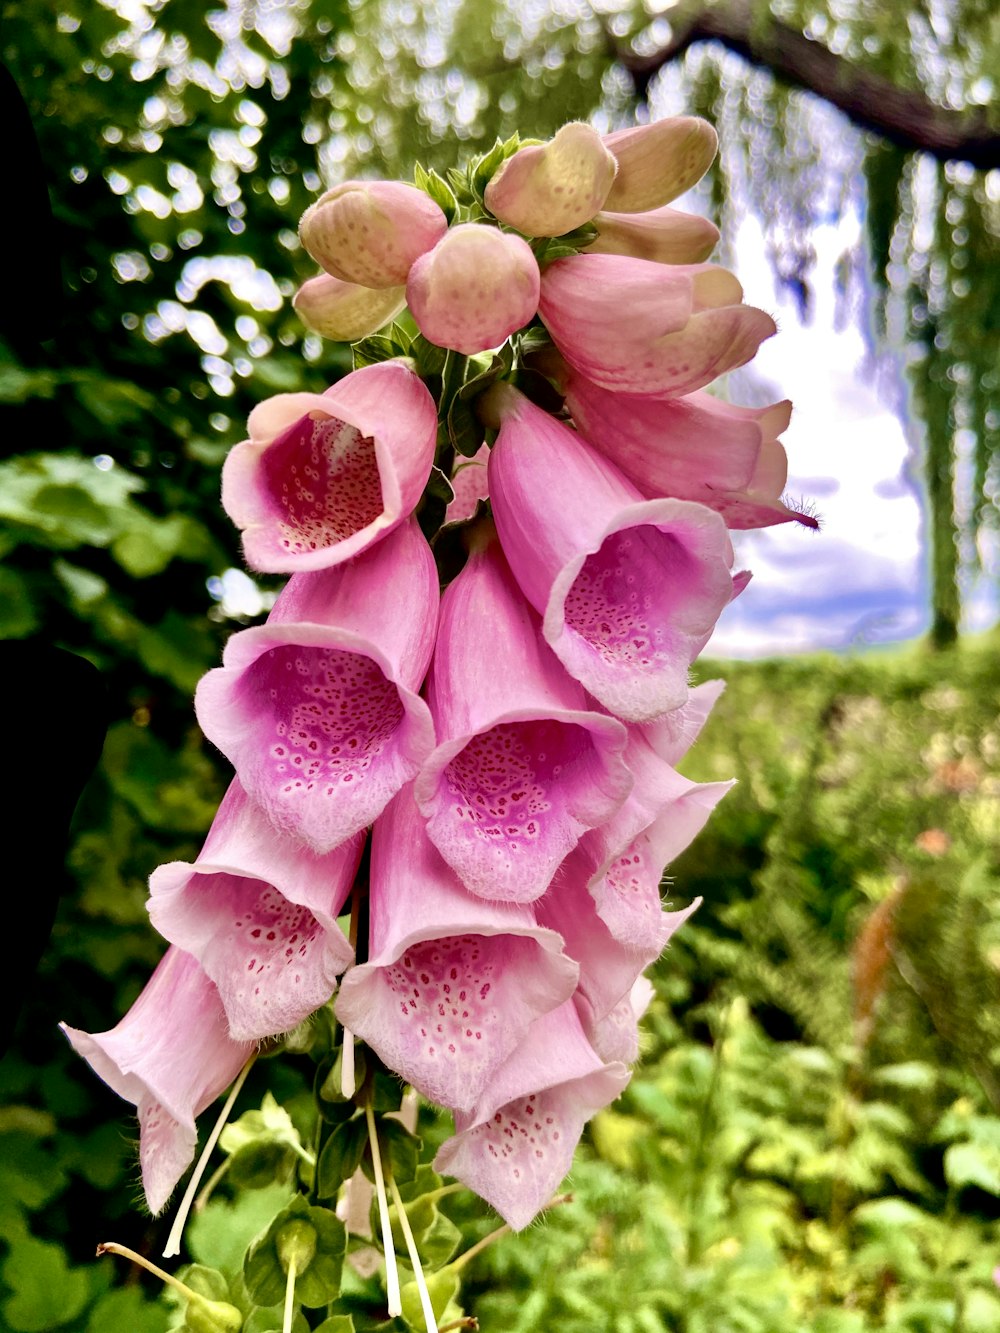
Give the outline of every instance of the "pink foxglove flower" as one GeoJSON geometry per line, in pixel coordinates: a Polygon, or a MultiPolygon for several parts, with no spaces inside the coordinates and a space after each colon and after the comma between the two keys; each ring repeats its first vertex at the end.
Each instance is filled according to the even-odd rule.
{"type": "Polygon", "coordinates": [[[490,450],[488,445],[483,443],[472,458],[457,456],[450,481],[453,497],[446,507],[444,525],[465,523],[474,518],[481,501],[488,499],[488,487],[487,468],[490,450]]]}
{"type": "Polygon", "coordinates": [[[304,214],[298,227],[303,246],[326,272],[345,282],[376,289],[403,286],[414,261],[439,241],[447,230],[448,223],[440,207],[420,189],[399,181],[347,181],[326,191],[304,214]]]}
{"type": "Polygon", "coordinates": [[[541,624],[516,585],[497,542],[480,536],[481,544],[442,598],[440,629],[427,691],[439,742],[414,785],[417,802],[428,821],[427,834],[470,891],[487,899],[532,902],[544,892],[556,869],[584,831],[604,822],[627,795],[632,783],[621,757],[626,739],[624,726],[588,708],[583,688],[569,677],[541,636],[541,624]]]}
{"type": "Polygon", "coordinates": [[[337,922],[351,889],[361,856],[365,834],[359,833],[325,856],[318,856],[296,840],[276,832],[235,780],[223,801],[196,863],[173,862],[159,867],[151,876],[149,911],[154,926],[169,941],[193,955],[218,989],[234,1040],[255,1041],[290,1030],[329,1000],[336,987],[336,979],[353,960],[353,952],[337,922]]]}
{"type": "Polygon", "coordinates": [[[613,714],[628,721],[648,721],[682,704],[687,696],[687,668],[706,643],[722,610],[733,596],[731,544],[721,518],[705,507],[673,499],[647,500],[614,467],[573,432],[506,385],[498,387],[490,405],[502,422],[490,459],[489,480],[494,515],[503,549],[522,591],[543,617],[543,635],[568,671],[613,714]],[[568,497],[563,503],[553,503],[553,496],[568,497]]]}
{"type": "Polygon", "coordinates": [[[489,1202],[514,1230],[523,1229],[548,1202],[571,1166],[573,1155],[586,1121],[622,1093],[630,1075],[623,1063],[604,1064],[585,1037],[575,1007],[571,1001],[535,1022],[507,1061],[494,1073],[473,1112],[455,1114],[456,1134],[442,1145],[434,1161],[435,1170],[452,1175],[489,1202]]]}
{"type": "Polygon", "coordinates": [[[635,213],[598,212],[592,220],[598,231],[597,239],[587,247],[585,253],[619,254],[669,264],[697,264],[707,260],[719,239],[719,230],[709,219],[670,208],[664,207],[645,212],[635,213]]]}
{"type": "Polygon", "coordinates": [[[617,254],[582,253],[554,261],[542,276],[539,313],[561,353],[575,369],[599,386],[625,394],[679,395],[703,387],[720,374],[746,363],[754,356],[761,342],[777,331],[773,319],[764,312],[742,304],[742,289],[732,273],[712,265],[667,265],[617,254]]]}
{"type": "Polygon", "coordinates": [[[532,1022],[573,994],[577,978],[577,966],[562,953],[559,935],[538,926],[529,907],[487,902],[466,892],[429,840],[409,787],[387,809],[373,829],[370,898],[370,945],[368,962],[345,973],[335,1007],[338,1020],[368,1043],[388,1065],[430,1099],[454,1108],[469,1110],[532,1022]]]}
{"type": "Polygon", "coordinates": [[[324,273],[305,281],[293,299],[294,308],[308,328],[329,340],[352,342],[370,335],[396,316],[405,307],[405,287],[401,286],[378,290],[346,282],[324,273]]]}
{"type": "Polygon", "coordinates": [[[233,634],[225,647],[222,667],[207,673],[198,686],[194,703],[203,732],[232,761],[243,787],[279,830],[301,840],[318,853],[326,853],[372,822],[399,788],[413,777],[435,742],[428,707],[418,695],[433,648],[438,606],[438,581],[433,555],[413,518],[358,559],[335,569],[294,576],[281,594],[265,624],[233,634]]]}
{"type": "Polygon", "coordinates": [[[609,1014],[597,1022],[589,1021],[582,1008],[578,997],[577,1004],[586,1035],[600,1058],[605,1061],[620,1061],[628,1066],[636,1062],[639,1055],[639,1033],[638,1026],[654,995],[654,988],[646,976],[642,975],[637,978],[628,996],[621,1000],[609,1014]]]}
{"type": "Polygon", "coordinates": [[[505,161],[485,188],[486,207],[503,222],[528,236],[560,236],[588,222],[602,206],[614,181],[617,163],[593,128],[582,122],[570,122],[559,129],[553,139],[543,144],[523,147],[505,161]]]}
{"type": "Polygon", "coordinates": [[[114,1029],[93,1035],[61,1024],[72,1046],[114,1091],[137,1107],[140,1129],[140,1160],[143,1186],[150,1212],[158,1214],[194,1156],[197,1139],[195,1120],[231,1083],[255,1049],[253,1043],[234,1041],[229,1034],[225,1013],[216,989],[191,955],[170,947],[137,1000],[114,1029]]]}
{"type": "Polygon", "coordinates": [[[723,514],[730,528],[759,527],[795,519],[813,527],[816,521],[784,506],[779,498],[787,476],[787,461],[778,437],[788,426],[792,406],[788,399],[759,409],[730,405],[703,391],[669,399],[640,395],[621,396],[597,385],[570,370],[562,376],[567,405],[580,432],[649,497],[668,495],[700,502],[723,514]]]}
{"type": "Polygon", "coordinates": [[[422,334],[432,343],[470,356],[498,346],[512,333],[530,322],[539,304],[539,267],[529,245],[522,238],[486,225],[465,223],[452,227],[435,248],[417,260],[410,271],[406,290],[407,304],[422,334]]]}
{"type": "Polygon", "coordinates": [[[713,127],[702,118],[681,116],[616,131],[604,136],[604,144],[616,159],[618,169],[614,183],[605,203],[606,209],[625,213],[637,213],[661,207],[684,193],[699,181],[709,168],[717,153],[718,137],[713,127]]]}
{"type": "Polygon", "coordinates": [[[250,567],[274,573],[321,569],[352,558],[385,536],[412,513],[422,495],[433,462],[437,428],[436,405],[424,384],[407,362],[398,360],[367,366],[346,376],[323,394],[302,393],[280,394],[256,406],[248,420],[250,439],[232,448],[223,467],[222,498],[227,514],[243,532],[244,551],[250,567]]]}

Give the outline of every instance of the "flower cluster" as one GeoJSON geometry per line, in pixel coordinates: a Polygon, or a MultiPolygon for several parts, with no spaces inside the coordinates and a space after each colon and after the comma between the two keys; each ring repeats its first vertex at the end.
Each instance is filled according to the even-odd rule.
{"type": "Polygon", "coordinates": [[[735,276],[705,261],[718,235],[711,223],[669,207],[711,165],[717,138],[704,121],[681,117],[603,136],[571,123],[546,144],[507,143],[447,180],[418,169],[416,184],[353,180],[327,191],[301,219],[301,242],[324,271],[304,284],[294,303],[306,324],[330,339],[359,340],[355,370],[322,393],[284,393],[259,404],[223,468],[222,499],[253,570],[291,575],[266,623],[234,634],[195,695],[199,725],[236,771],[197,861],[164,865],[151,876],[150,918],[171,947],[134,1009],[107,1034],[66,1033],[99,1074],[139,1108],[144,1188],[155,1213],[194,1155],[194,1120],[265,1040],[291,1031],[332,1000],[345,1045],[358,1037],[391,1072],[454,1114],[455,1130],[434,1163],[485,1197],[516,1230],[536,1216],[567,1171],[585,1120],[621,1093],[638,1052],[637,1024],[652,991],[642,975],[690,911],[667,912],[659,899],[662,871],[700,829],[729,784],[691,782],[676,771],[722,686],[689,687],[689,667],[750,575],[735,571],[729,530],[809,518],[784,505],[786,402],[758,409],[733,406],[703,391],[715,377],[748,361],[776,327],[768,314],[745,305],[735,276]],[[363,899],[369,934],[355,945],[337,922],[363,899]]]}

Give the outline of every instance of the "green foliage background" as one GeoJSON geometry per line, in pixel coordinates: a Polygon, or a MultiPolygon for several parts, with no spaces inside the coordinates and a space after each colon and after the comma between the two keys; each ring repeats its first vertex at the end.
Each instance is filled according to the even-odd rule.
{"type": "MultiPolygon", "coordinates": [[[[0,637],[42,636],[94,660],[108,681],[113,717],[101,765],[78,809],[70,865],[74,881],[0,1077],[0,1327],[14,1332],[159,1333],[174,1316],[147,1282],[92,1258],[95,1242],[112,1238],[152,1252],[165,1231],[138,1211],[133,1129],[120,1104],[68,1051],[55,1022],[102,1031],[128,1008],[162,949],[146,923],[146,877],[159,862],[194,857],[227,777],[194,726],[190,694],[231,630],[250,622],[214,580],[240,564],[235,537],[217,506],[219,464],[254,402],[271,392],[321,387],[348,367],[344,355],[304,336],[288,298],[307,273],[294,224],[325,178],[355,170],[408,175],[414,156],[440,166],[516,127],[541,136],[575,115],[610,124],[632,113],[633,90],[609,54],[608,28],[642,46],[651,17],[614,6],[415,5],[329,0],[209,11],[187,0],[156,5],[19,0],[5,8],[1,51],[27,101],[49,174],[62,290],[47,342],[0,346],[0,637]]],[[[696,846],[671,870],[678,905],[699,893],[706,903],[660,964],[643,1063],[626,1097],[596,1120],[571,1179],[576,1197],[523,1237],[487,1249],[466,1272],[461,1302],[490,1330],[657,1330],[987,1330],[999,1326],[1000,1100],[997,1081],[1000,749],[994,637],[942,653],[719,667],[731,684],[688,770],[695,776],[741,778],[696,846]]],[[[979,523],[994,522],[996,413],[990,349],[997,205],[982,174],[922,165],[872,143],[838,168],[822,153],[804,102],[722,56],[692,52],[683,69],[690,105],[719,121],[727,151],[707,187],[725,216],[758,207],[789,278],[808,282],[809,200],[853,189],[847,168],[864,157],[875,278],[874,339],[910,332],[932,484],[945,590],[979,523]],[[972,485],[953,523],[954,427],[974,433],[972,485]],[[916,245],[917,170],[935,173],[930,245],[916,245]]],[[[286,1195],[281,1184],[236,1195],[225,1185],[191,1232],[192,1257],[225,1271],[286,1195]]],[[[839,16],[857,58],[887,61],[905,83],[922,69],[885,33],[885,5],[839,16]]],[[[1000,47],[996,22],[972,2],[950,10],[977,39],[951,52],[970,90],[1000,47]]],[[[258,1066],[239,1105],[257,1107],[269,1087],[309,1129],[302,1069],[258,1066]]],[[[468,1242],[490,1231],[482,1209],[460,1194],[440,1206],[468,1242]]],[[[425,1156],[446,1129],[423,1112],[425,1156]]],[[[832,5],[795,8],[803,28],[832,5]]],[[[359,1322],[376,1297],[358,1285],[359,1322]]]]}

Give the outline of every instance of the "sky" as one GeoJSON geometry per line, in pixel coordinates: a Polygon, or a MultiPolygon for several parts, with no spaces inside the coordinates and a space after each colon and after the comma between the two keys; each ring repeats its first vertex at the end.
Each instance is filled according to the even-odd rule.
{"type": "MultiPolygon", "coordinates": [[[[834,650],[914,638],[929,626],[928,573],[921,546],[923,520],[917,490],[907,475],[908,447],[901,422],[880,395],[861,331],[852,320],[836,330],[834,268],[838,257],[857,242],[860,224],[856,215],[847,215],[836,225],[821,225],[812,236],[818,258],[812,281],[813,304],[809,323],[802,323],[794,302],[777,291],[759,225],[751,216],[742,225],[736,244],[736,267],[748,303],[770,311],[778,321],[779,333],[762,345],[751,371],[756,383],[766,382],[776,400],[787,396],[795,404],[791,423],[783,438],[789,458],[788,496],[806,499],[822,523],[818,534],[794,522],[735,536],[738,568],[750,568],[754,575],[746,591],[725,612],[705,652],[710,656],[743,657],[792,654],[821,648],[834,650]]],[[[739,382],[729,384],[733,402],[739,402],[739,382]]]]}

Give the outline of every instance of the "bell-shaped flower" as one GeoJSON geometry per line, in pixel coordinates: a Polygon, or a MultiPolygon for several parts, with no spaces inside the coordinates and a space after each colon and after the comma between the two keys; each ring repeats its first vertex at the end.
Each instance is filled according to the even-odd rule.
{"type": "Polygon", "coordinates": [[[639,1056],[639,1024],[655,993],[652,984],[645,975],[639,975],[630,992],[601,1020],[594,1022],[578,992],[576,1000],[584,1030],[594,1049],[601,1059],[608,1062],[619,1061],[627,1065],[634,1064],[639,1056]]]}
{"type": "Polygon", "coordinates": [[[434,246],[447,231],[447,221],[441,209],[424,191],[400,181],[347,181],[326,191],[303,215],[298,229],[304,248],[326,272],[345,282],[376,289],[402,287],[415,260],[434,246]]]}
{"type": "Polygon", "coordinates": [[[487,469],[490,447],[484,442],[470,459],[460,455],[456,457],[450,481],[453,497],[446,507],[444,522],[445,526],[469,522],[474,518],[482,502],[488,498],[488,480],[487,469]]]}
{"type": "Polygon", "coordinates": [[[702,506],[672,499],[648,500],[609,463],[575,433],[506,385],[492,388],[487,406],[502,424],[488,464],[491,502],[504,553],[525,596],[543,617],[543,635],[565,667],[609,712],[627,721],[648,721],[685,702],[688,667],[707,641],[722,610],[733,596],[732,549],[722,518],[702,506]]]}
{"type": "Polygon", "coordinates": [[[730,405],[702,391],[675,398],[618,394],[595,385],[583,375],[569,370],[562,377],[567,406],[580,433],[603,454],[648,497],[669,496],[697,501],[723,514],[730,528],[760,527],[794,519],[814,527],[815,521],[782,505],[779,498],[787,476],[787,459],[778,437],[788,426],[792,404],[787,400],[758,409],[730,405]]]}
{"type": "Polygon", "coordinates": [[[304,281],[293,299],[293,305],[306,327],[331,341],[353,342],[368,336],[394,318],[405,307],[405,286],[375,289],[346,282],[324,273],[304,281]]]}
{"type": "Polygon", "coordinates": [[[489,902],[468,893],[430,842],[410,788],[405,788],[377,821],[372,836],[370,896],[370,944],[367,962],[346,972],[334,1007],[339,1020],[374,1049],[383,1061],[430,1100],[469,1111],[533,1021],[573,994],[578,967],[562,953],[560,936],[537,925],[530,907],[489,902]]]}
{"type": "Polygon", "coordinates": [[[402,785],[411,779],[434,745],[433,725],[427,706],[418,695],[433,650],[438,604],[438,581],[433,555],[413,518],[356,560],[334,569],[294,576],[280,595],[266,623],[232,635],[223,653],[223,666],[205,674],[196,691],[195,706],[202,731],[232,762],[244,789],[278,829],[323,855],[371,823],[402,785]]]}
{"type": "Polygon", "coordinates": [[[229,518],[243,531],[244,553],[251,568],[274,573],[321,569],[354,558],[405,520],[415,509],[430,474],[436,444],[437,410],[429,391],[407,361],[395,360],[367,366],[344,377],[324,393],[281,393],[256,406],[248,419],[250,438],[234,447],[223,464],[222,501],[229,518]]]}
{"type": "Polygon", "coordinates": [[[742,304],[742,287],[729,271],[712,265],[667,265],[617,254],[583,253],[562,258],[549,265],[542,276],[539,313],[565,360],[593,383],[619,393],[676,396],[705,386],[716,376],[746,363],[754,356],[761,342],[777,330],[772,318],[764,312],[742,304]]]}
{"type": "Polygon", "coordinates": [[[608,210],[626,213],[636,213],[659,208],[684,193],[699,181],[711,165],[718,150],[718,136],[713,127],[702,118],[681,116],[616,131],[604,136],[604,144],[616,159],[618,170],[605,204],[608,210]]]}
{"type": "Polygon", "coordinates": [[[571,1166],[573,1155],[586,1121],[620,1095],[629,1080],[629,1071],[622,1063],[604,1063],[587,1040],[571,1000],[535,1022],[509,1059],[495,1072],[472,1113],[455,1113],[455,1135],[444,1142],[434,1160],[435,1171],[453,1176],[490,1203],[514,1231],[525,1228],[550,1199],[571,1166]]]}
{"type": "Polygon", "coordinates": [[[60,1024],[74,1048],[115,1092],[136,1106],[140,1127],[140,1160],[144,1193],[151,1213],[158,1214],[194,1156],[197,1139],[195,1119],[229,1086],[255,1049],[253,1043],[233,1040],[229,1033],[225,1012],[216,989],[192,956],[173,947],[167,951],[137,1000],[115,1028],[95,1035],[60,1024]]]}
{"type": "Polygon", "coordinates": [[[336,987],[336,979],[353,960],[353,952],[337,920],[351,891],[366,835],[359,833],[323,857],[275,830],[234,780],[225,796],[199,857],[193,864],[174,862],[160,866],[151,876],[149,910],[154,927],[170,942],[194,956],[219,992],[234,1040],[255,1041],[290,1030],[329,1000],[336,987]]]}
{"type": "Polygon", "coordinates": [[[435,248],[414,262],[406,286],[407,304],[423,336],[433,343],[469,356],[498,346],[512,333],[529,323],[539,306],[539,267],[530,246],[522,238],[486,225],[464,223],[451,228],[435,248]]]}
{"type": "Polygon", "coordinates": [[[557,867],[585,831],[604,822],[623,801],[632,783],[621,757],[626,739],[625,727],[590,708],[582,687],[571,679],[542,638],[540,620],[515,583],[490,525],[463,569],[444,594],[436,649],[428,684],[428,698],[439,742],[414,784],[416,800],[427,821],[428,836],[471,892],[489,899],[531,903],[545,891],[557,867]]]}
{"type": "Polygon", "coordinates": [[[657,957],[684,916],[662,911],[659,886],[665,866],[682,852],[702,829],[716,805],[734,784],[730,781],[698,783],[679,774],[666,756],[677,753],[678,733],[665,720],[630,730],[626,760],[635,780],[632,792],[618,812],[599,828],[589,832],[581,839],[573,874],[586,880],[599,916],[615,940],[641,958],[643,967],[657,957]]]}
{"type": "Polygon", "coordinates": [[[589,221],[602,206],[611,188],[616,173],[616,161],[593,128],[582,122],[572,122],[562,126],[550,142],[521,148],[503,163],[485,188],[485,205],[499,220],[529,236],[547,237],[563,235],[589,221]]]}
{"type": "Polygon", "coordinates": [[[584,252],[625,255],[661,263],[680,265],[697,264],[706,261],[720,238],[718,228],[707,218],[666,207],[640,213],[598,212],[592,220],[598,231],[597,238],[584,252]]]}

